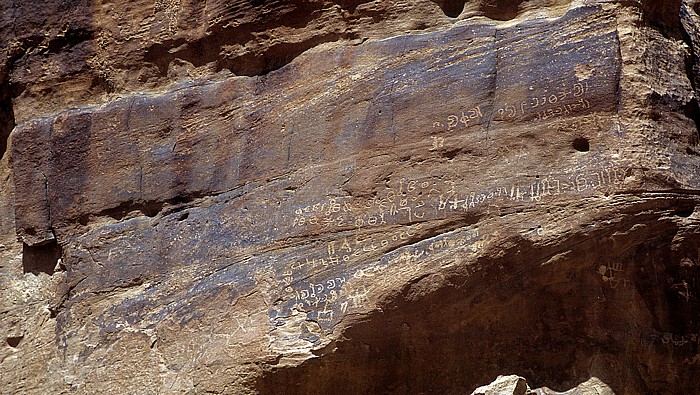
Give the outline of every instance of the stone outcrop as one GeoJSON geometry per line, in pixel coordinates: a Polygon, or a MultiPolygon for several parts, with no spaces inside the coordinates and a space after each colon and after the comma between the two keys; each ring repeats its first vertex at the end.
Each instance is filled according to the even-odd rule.
{"type": "Polygon", "coordinates": [[[526,395],[533,394],[524,378],[514,375],[508,376],[498,376],[493,382],[488,385],[480,387],[473,391],[472,395],[526,395]]]}
{"type": "Polygon", "coordinates": [[[3,393],[189,393],[246,394],[470,393],[502,372],[516,373],[543,394],[567,391],[590,379],[618,394],[658,393],[681,394],[700,391],[699,355],[700,167],[698,87],[700,20],[695,2],[615,1],[610,0],[342,1],[299,0],[208,2],[5,2],[0,17],[0,149],[0,333],[0,387],[3,393]]]}
{"type": "Polygon", "coordinates": [[[594,377],[565,392],[558,392],[545,387],[532,390],[527,384],[525,379],[516,375],[511,375],[507,376],[499,376],[491,383],[473,390],[472,395],[614,395],[612,389],[600,380],[594,377]]]}

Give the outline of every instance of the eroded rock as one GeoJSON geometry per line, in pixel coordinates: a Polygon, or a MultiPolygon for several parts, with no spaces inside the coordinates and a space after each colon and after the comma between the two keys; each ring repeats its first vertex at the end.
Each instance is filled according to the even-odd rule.
{"type": "Polygon", "coordinates": [[[513,375],[508,376],[499,376],[490,384],[478,388],[472,392],[472,395],[527,395],[532,393],[529,388],[525,379],[521,377],[513,375]]]}
{"type": "Polygon", "coordinates": [[[0,119],[12,133],[0,167],[0,281],[3,293],[0,315],[6,345],[0,348],[1,387],[13,393],[431,393],[468,393],[503,371],[514,372],[513,392],[528,386],[585,392],[592,388],[619,393],[697,393],[698,301],[700,167],[696,83],[698,15],[694,4],[602,1],[461,2],[291,1],[268,2],[77,3],[67,6],[12,5],[13,16],[2,15],[4,58],[0,119]],[[21,15],[27,15],[22,24],[8,28],[21,15]]]}
{"type": "Polygon", "coordinates": [[[545,387],[531,390],[527,383],[525,378],[515,375],[510,375],[506,376],[498,376],[492,383],[478,388],[472,392],[472,395],[614,395],[612,389],[599,379],[595,377],[591,377],[590,379],[567,391],[562,392],[558,392],[545,387]]]}

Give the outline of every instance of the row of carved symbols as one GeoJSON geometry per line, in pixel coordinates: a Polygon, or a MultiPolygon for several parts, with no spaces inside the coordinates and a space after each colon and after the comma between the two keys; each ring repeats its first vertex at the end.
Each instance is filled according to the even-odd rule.
{"type": "Polygon", "coordinates": [[[626,286],[631,282],[626,279],[621,277],[621,275],[624,270],[621,263],[610,263],[612,264],[600,265],[597,271],[601,278],[603,282],[607,284],[612,288],[616,288],[621,285],[626,286]]]}
{"type": "Polygon", "coordinates": [[[505,104],[501,106],[497,106],[495,110],[495,115],[501,119],[514,118],[520,115],[526,115],[531,113],[542,114],[549,114],[552,106],[556,106],[557,110],[557,115],[563,115],[565,110],[569,112],[573,112],[585,109],[590,108],[590,103],[582,98],[589,90],[588,81],[573,84],[570,88],[565,87],[557,89],[546,89],[541,93],[535,95],[517,104],[505,104]],[[556,93],[548,93],[548,91],[553,91],[556,93]]]}
{"type": "Polygon", "coordinates": [[[695,346],[700,345],[700,333],[693,333],[681,335],[668,332],[655,332],[647,336],[653,342],[659,340],[661,344],[670,344],[676,347],[680,347],[688,345],[693,345],[695,346]]]}
{"type": "Polygon", "coordinates": [[[302,287],[297,289],[288,286],[285,291],[290,294],[295,302],[292,306],[292,309],[305,310],[309,307],[319,307],[320,304],[327,303],[332,303],[338,300],[340,290],[342,286],[346,281],[346,276],[341,276],[314,283],[309,283],[302,287]]]}
{"type": "MultiPolygon", "coordinates": [[[[494,118],[503,120],[531,114],[535,115],[535,121],[582,111],[590,108],[590,102],[583,97],[589,92],[589,86],[587,80],[558,88],[548,87],[518,103],[502,103],[494,105],[493,114],[494,118]]],[[[450,114],[444,119],[432,122],[433,128],[446,128],[450,130],[460,127],[465,128],[482,120],[484,116],[481,108],[485,104],[480,104],[465,110],[450,114]]],[[[434,142],[434,148],[439,148],[440,142],[434,142]]]]}
{"type": "Polygon", "coordinates": [[[439,185],[447,181],[431,180],[409,180],[401,177],[397,186],[389,188],[384,194],[365,200],[356,200],[351,197],[327,197],[325,201],[311,204],[295,209],[291,227],[319,226],[323,229],[340,228],[356,228],[371,227],[396,223],[401,220],[413,221],[423,219],[425,215],[426,200],[433,196],[437,196],[443,188],[439,185]]]}
{"type": "Polygon", "coordinates": [[[386,250],[415,236],[423,224],[416,224],[395,231],[364,235],[356,233],[352,236],[347,236],[337,240],[328,241],[323,249],[314,251],[300,259],[294,259],[281,274],[281,280],[285,287],[291,287],[301,278],[316,273],[341,266],[345,267],[352,262],[358,259],[365,259],[374,255],[382,250],[386,250]]]}
{"type": "Polygon", "coordinates": [[[495,186],[479,191],[460,191],[454,181],[437,179],[431,180],[414,180],[400,179],[397,186],[388,189],[383,195],[364,200],[356,200],[351,197],[327,197],[325,201],[313,203],[296,209],[290,227],[316,227],[323,230],[336,229],[356,229],[424,220],[444,210],[468,210],[496,199],[525,202],[530,201],[538,202],[544,197],[558,194],[620,186],[624,181],[627,170],[613,166],[599,169],[577,171],[570,174],[538,176],[525,183],[513,182],[505,185],[495,186]]]}
{"type": "MultiPolygon", "coordinates": [[[[445,265],[446,252],[460,249],[472,254],[483,248],[483,242],[480,238],[479,229],[464,230],[457,234],[448,235],[421,245],[404,248],[398,253],[389,257],[387,261],[383,259],[358,267],[349,266],[330,278],[304,282],[300,284],[290,284],[284,289],[288,303],[286,308],[290,311],[302,311],[319,322],[329,323],[338,317],[338,312],[345,314],[351,309],[361,309],[367,307],[369,290],[365,284],[381,287],[390,286],[396,276],[411,277],[419,274],[424,266],[431,263],[445,265]],[[350,286],[349,280],[356,280],[350,286]]],[[[328,257],[337,256],[350,256],[361,248],[352,244],[347,238],[336,241],[331,241],[324,245],[325,253],[328,257]]],[[[368,252],[384,244],[384,240],[396,238],[395,242],[416,235],[415,230],[404,229],[391,236],[381,236],[381,242],[371,241],[362,248],[368,252]]],[[[294,273],[290,270],[284,273],[291,277],[294,273]]],[[[312,259],[301,265],[311,265],[312,259]]],[[[374,236],[365,240],[372,240],[378,237],[374,236]]]]}
{"type": "Polygon", "coordinates": [[[455,128],[459,126],[467,127],[474,123],[476,123],[483,118],[483,114],[480,106],[476,106],[469,109],[460,112],[456,114],[452,114],[448,115],[445,121],[437,121],[433,122],[433,128],[439,127],[443,128],[446,127],[450,130],[455,128]]]}
{"type": "Polygon", "coordinates": [[[597,190],[603,188],[610,188],[618,186],[624,182],[626,171],[616,167],[612,167],[599,170],[578,172],[565,176],[552,176],[538,177],[526,184],[513,183],[507,186],[493,187],[483,192],[470,192],[460,193],[454,189],[447,193],[440,194],[434,202],[429,202],[429,207],[434,207],[438,211],[465,211],[499,199],[508,201],[529,202],[540,202],[544,197],[570,193],[576,193],[588,190],[597,190]]]}
{"type": "Polygon", "coordinates": [[[590,102],[584,99],[580,99],[573,103],[560,106],[553,108],[549,108],[543,111],[538,111],[535,115],[534,119],[537,121],[569,114],[582,110],[590,108],[590,102]]]}

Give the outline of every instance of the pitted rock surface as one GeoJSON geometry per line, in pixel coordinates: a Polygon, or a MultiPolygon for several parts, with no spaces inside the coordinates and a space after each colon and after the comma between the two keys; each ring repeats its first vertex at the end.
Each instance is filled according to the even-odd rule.
{"type": "Polygon", "coordinates": [[[594,1],[278,1],[174,2],[11,3],[1,15],[0,115],[3,155],[0,165],[0,323],[5,342],[0,349],[0,387],[4,393],[325,394],[465,394],[505,373],[517,374],[544,394],[568,391],[593,378],[618,394],[699,392],[700,281],[700,158],[697,91],[700,18],[695,2],[594,1]]]}

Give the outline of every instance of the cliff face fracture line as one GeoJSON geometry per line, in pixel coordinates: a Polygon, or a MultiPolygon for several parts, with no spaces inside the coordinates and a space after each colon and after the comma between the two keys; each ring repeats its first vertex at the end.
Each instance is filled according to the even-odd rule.
{"type": "Polygon", "coordinates": [[[157,394],[466,394],[506,373],[522,376],[528,385],[562,391],[584,383],[603,383],[618,394],[700,394],[700,166],[698,90],[700,86],[700,7],[692,1],[501,0],[392,2],[359,0],[185,1],[2,1],[0,21],[0,307],[0,393],[157,394]]]}

